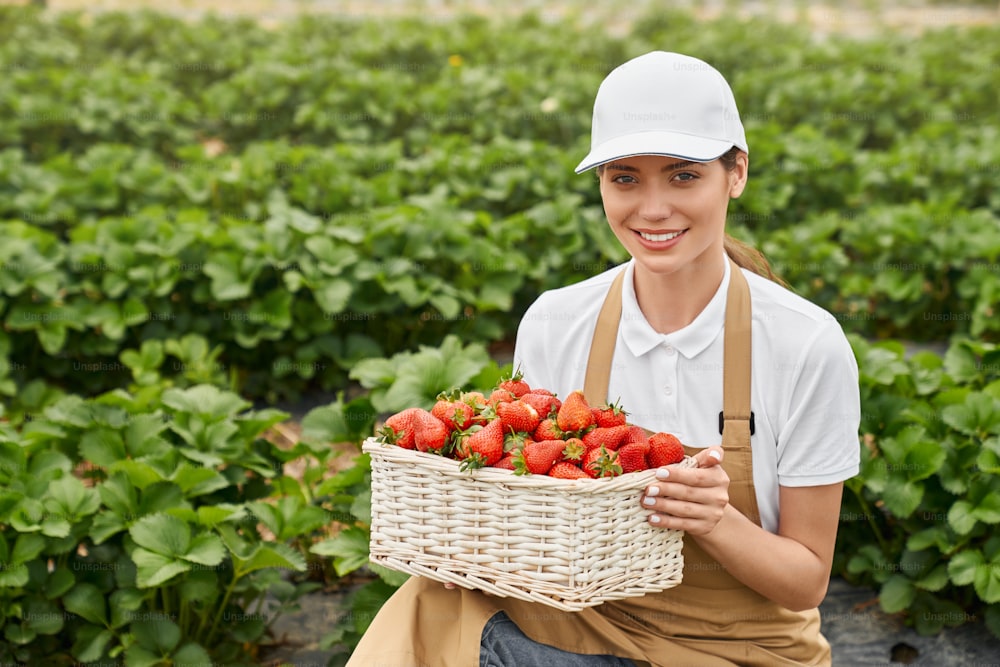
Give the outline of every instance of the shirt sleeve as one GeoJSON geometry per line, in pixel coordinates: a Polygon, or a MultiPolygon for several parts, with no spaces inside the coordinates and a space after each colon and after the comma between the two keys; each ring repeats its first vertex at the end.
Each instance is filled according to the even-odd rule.
{"type": "Polygon", "coordinates": [[[784,486],[799,487],[829,484],[846,480],[858,474],[860,463],[860,446],[858,436],[860,421],[860,394],[857,362],[850,345],[839,324],[831,317],[803,349],[793,381],[785,419],[778,434],[777,451],[778,484],[784,486]]]}

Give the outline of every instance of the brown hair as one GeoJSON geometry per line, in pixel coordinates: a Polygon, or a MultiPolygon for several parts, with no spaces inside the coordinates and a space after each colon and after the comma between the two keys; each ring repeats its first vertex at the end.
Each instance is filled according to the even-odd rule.
{"type": "MultiPolygon", "coordinates": [[[[724,249],[727,254],[738,266],[775,282],[786,288],[790,288],[788,284],[774,272],[769,262],[762,252],[746,243],[737,239],[726,232],[724,238],[724,249]]],[[[742,151],[739,147],[733,146],[718,159],[727,171],[731,171],[736,168],[738,154],[742,151]]],[[[603,173],[605,164],[597,166],[598,176],[603,173]]]]}

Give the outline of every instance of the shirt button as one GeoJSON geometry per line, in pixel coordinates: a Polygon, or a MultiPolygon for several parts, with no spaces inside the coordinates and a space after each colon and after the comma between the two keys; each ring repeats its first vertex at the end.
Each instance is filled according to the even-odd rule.
{"type": "Polygon", "coordinates": [[[669,396],[673,394],[673,387],[668,385],[664,387],[664,393],[669,396]]]}
{"type": "Polygon", "coordinates": [[[671,356],[675,354],[676,350],[675,349],[671,344],[667,343],[665,345],[664,343],[664,348],[667,354],[671,356]]]}

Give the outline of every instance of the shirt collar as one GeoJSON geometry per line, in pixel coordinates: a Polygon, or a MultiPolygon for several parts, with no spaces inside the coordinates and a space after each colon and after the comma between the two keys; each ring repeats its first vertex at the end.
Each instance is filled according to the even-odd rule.
{"type": "Polygon", "coordinates": [[[717,291],[707,305],[689,325],[669,334],[661,334],[654,330],[645,318],[638,305],[633,282],[635,260],[630,261],[627,267],[622,296],[622,312],[620,326],[623,340],[634,356],[639,357],[647,353],[659,345],[671,345],[687,358],[694,358],[710,345],[724,328],[726,297],[731,271],[728,256],[724,266],[723,278],[717,291]]]}

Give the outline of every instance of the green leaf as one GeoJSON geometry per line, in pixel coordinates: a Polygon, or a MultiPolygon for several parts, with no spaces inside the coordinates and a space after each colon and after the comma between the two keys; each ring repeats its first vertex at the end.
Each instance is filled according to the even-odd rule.
{"type": "Polygon", "coordinates": [[[27,533],[18,535],[10,556],[10,563],[15,564],[25,563],[37,557],[45,547],[45,542],[44,538],[34,533],[27,533]]]}
{"type": "Polygon", "coordinates": [[[194,537],[187,552],[181,556],[184,560],[207,566],[215,566],[222,562],[226,554],[225,549],[221,541],[217,536],[207,533],[203,533],[194,537]]]}
{"type": "Polygon", "coordinates": [[[17,645],[26,645],[32,642],[37,636],[36,632],[30,628],[27,624],[23,624],[17,625],[9,622],[4,629],[4,635],[7,640],[17,645]]]}
{"type": "Polygon", "coordinates": [[[59,633],[64,627],[63,611],[53,602],[39,597],[31,596],[24,601],[24,616],[27,626],[40,635],[53,635],[59,633]]]}
{"type": "Polygon", "coordinates": [[[879,599],[881,608],[887,613],[895,613],[907,609],[913,601],[916,591],[911,580],[903,574],[895,574],[881,587],[879,599]]]}
{"type": "Polygon", "coordinates": [[[976,549],[967,549],[953,556],[949,562],[948,567],[949,576],[954,584],[961,586],[972,584],[975,580],[977,568],[983,565],[985,561],[982,553],[976,549]]]}
{"type": "Polygon", "coordinates": [[[310,551],[318,555],[334,557],[334,568],[338,576],[343,576],[366,565],[369,560],[369,547],[370,537],[367,531],[357,527],[350,527],[342,531],[332,538],[318,542],[311,547],[310,551]]]}
{"type": "Polygon", "coordinates": [[[234,393],[225,391],[211,385],[198,385],[187,389],[168,389],[163,394],[162,401],[164,405],[177,411],[216,418],[231,417],[253,405],[234,393]]]}
{"type": "Polygon", "coordinates": [[[130,627],[138,645],[162,655],[167,655],[176,647],[181,638],[181,630],[173,621],[163,618],[135,620],[130,627]]]}
{"type": "Polygon", "coordinates": [[[185,554],[190,546],[191,538],[189,526],[181,520],[166,514],[157,514],[143,517],[134,523],[129,529],[129,533],[137,545],[154,552],[171,556],[179,556],[185,554]]]}
{"type": "Polygon", "coordinates": [[[85,487],[81,481],[72,475],[65,475],[59,479],[52,481],[49,485],[49,494],[45,501],[45,505],[48,510],[69,518],[76,520],[94,513],[99,509],[101,502],[100,496],[96,489],[85,487]]]}
{"type": "Polygon", "coordinates": [[[107,646],[114,636],[112,631],[96,625],[86,625],[76,630],[75,639],[71,651],[72,656],[81,663],[98,662],[104,654],[107,646]]]}
{"type": "Polygon", "coordinates": [[[141,608],[147,595],[146,593],[135,588],[119,588],[111,594],[109,605],[111,613],[111,628],[119,628],[134,621],[135,612],[141,608]]]}
{"type": "Polygon", "coordinates": [[[64,597],[63,604],[66,610],[79,616],[97,625],[104,626],[108,625],[107,614],[107,608],[104,595],[95,585],[85,582],[81,582],[74,587],[72,591],[64,597]]]}
{"type": "Polygon", "coordinates": [[[45,585],[45,595],[47,599],[57,599],[62,597],[72,588],[76,581],[72,572],[67,569],[58,569],[50,573],[45,585]]]}
{"type": "Polygon", "coordinates": [[[120,434],[112,429],[100,428],[88,432],[80,439],[79,449],[81,457],[101,467],[107,467],[112,465],[116,462],[126,458],[125,446],[120,434]]]}
{"type": "Polygon", "coordinates": [[[942,413],[942,418],[948,425],[964,434],[976,437],[983,437],[990,433],[1000,433],[1000,401],[990,395],[980,392],[969,394],[963,404],[947,406],[942,413]]]}
{"type": "Polygon", "coordinates": [[[173,656],[173,664],[179,667],[212,667],[217,663],[214,663],[209,654],[201,645],[193,642],[188,642],[179,647],[173,656]]]}
{"type": "Polygon", "coordinates": [[[281,568],[301,572],[306,570],[306,562],[303,556],[288,545],[281,543],[261,544],[253,552],[248,559],[239,559],[234,554],[234,559],[241,561],[238,566],[241,576],[260,569],[273,568],[281,568]]]}
{"type": "Polygon", "coordinates": [[[140,588],[150,588],[159,586],[176,576],[193,569],[189,563],[141,548],[135,548],[130,555],[136,566],[136,585],[140,588]]]}

